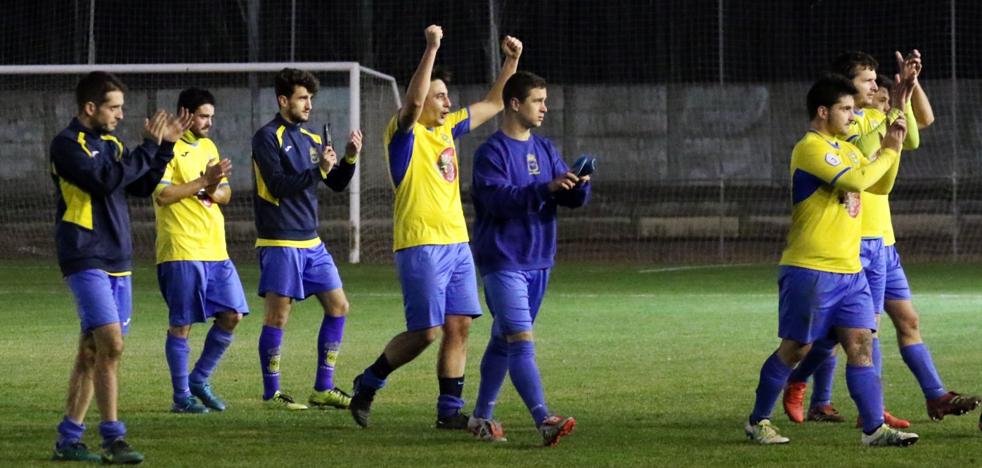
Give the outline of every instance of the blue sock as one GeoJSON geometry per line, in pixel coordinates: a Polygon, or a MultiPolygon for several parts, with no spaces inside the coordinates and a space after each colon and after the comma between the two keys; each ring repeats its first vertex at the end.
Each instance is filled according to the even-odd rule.
{"type": "Polygon", "coordinates": [[[438,377],[440,392],[437,403],[437,412],[439,417],[447,417],[452,416],[460,412],[466,403],[462,398],[462,393],[465,379],[462,375],[461,377],[438,377]]]}
{"type": "Polygon", "coordinates": [[[903,359],[908,366],[920,385],[926,399],[931,400],[939,398],[947,393],[945,388],[936,370],[930,353],[926,346],[922,342],[904,347],[900,351],[903,359]]]}
{"type": "Polygon", "coordinates": [[[876,371],[877,376],[881,378],[882,382],[882,355],[880,346],[880,342],[878,337],[874,337],[872,344],[872,360],[873,366],[876,371]]]}
{"type": "Polygon", "coordinates": [[[846,365],[846,379],[849,392],[857,407],[863,422],[863,432],[870,435],[884,423],[883,414],[883,399],[882,388],[874,367],[862,367],[846,365]]]}
{"type": "Polygon", "coordinates": [[[764,363],[760,371],[759,383],[756,392],[755,404],[749,419],[750,424],[756,424],[761,420],[770,418],[773,408],[786,384],[793,369],[784,364],[774,352],[764,363]]]}
{"type": "Polygon", "coordinates": [[[549,415],[546,404],[539,371],[535,361],[535,349],[534,342],[521,340],[508,343],[508,370],[513,384],[526,405],[536,426],[540,425],[549,415]]]}
{"type": "Polygon", "coordinates": [[[324,315],[318,337],[317,351],[318,361],[314,387],[315,391],[323,391],[334,388],[333,378],[337,359],[341,344],[346,319],[344,316],[336,317],[324,315]]]}
{"type": "Polygon", "coordinates": [[[103,440],[102,445],[103,448],[107,448],[111,443],[125,436],[126,432],[125,425],[120,421],[105,421],[100,423],[99,430],[101,436],[103,440]]]}
{"type": "Polygon", "coordinates": [[[478,395],[473,413],[476,418],[492,419],[496,401],[508,370],[508,344],[503,338],[493,336],[489,341],[481,362],[480,369],[481,376],[478,395]]]}
{"type": "Polygon", "coordinates": [[[280,348],[282,341],[283,329],[267,326],[263,326],[260,334],[259,343],[259,350],[263,379],[264,392],[263,399],[268,401],[279,389],[280,365],[280,348]]]}
{"type": "Polygon", "coordinates": [[[359,381],[359,386],[363,391],[366,390],[373,392],[382,388],[383,388],[388,381],[384,378],[380,378],[372,371],[371,367],[364,369],[359,381]]]}
{"type": "Polygon", "coordinates": [[[61,449],[69,445],[80,442],[86,427],[85,427],[84,423],[77,423],[71,420],[68,416],[64,416],[62,422],[58,425],[57,430],[59,437],[56,443],[57,448],[61,449]]]}
{"type": "Polygon", "coordinates": [[[788,379],[789,382],[807,382],[827,360],[828,356],[834,355],[836,342],[832,340],[823,339],[815,341],[812,347],[805,357],[794,369],[788,379]]]}
{"type": "Polygon", "coordinates": [[[213,324],[207,335],[201,355],[196,363],[192,372],[189,378],[190,382],[198,385],[206,383],[226,350],[233,343],[234,333],[225,330],[218,326],[213,324]]]}
{"type": "Polygon", "coordinates": [[[173,391],[173,400],[177,403],[182,403],[191,396],[188,384],[188,365],[190,350],[187,338],[180,338],[167,333],[165,344],[165,353],[171,376],[173,391]]]}
{"type": "Polygon", "coordinates": [[[814,372],[814,387],[812,393],[810,407],[814,408],[831,404],[832,390],[837,359],[833,349],[832,355],[831,353],[814,372]]]}

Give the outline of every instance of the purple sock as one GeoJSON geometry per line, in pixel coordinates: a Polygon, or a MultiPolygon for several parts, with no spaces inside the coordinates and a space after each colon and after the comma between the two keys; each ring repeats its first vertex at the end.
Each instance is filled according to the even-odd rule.
{"type": "Polygon", "coordinates": [[[813,378],[814,387],[812,393],[810,407],[819,407],[831,404],[832,390],[837,359],[833,350],[832,354],[827,357],[815,371],[813,378]]]}
{"type": "Polygon", "coordinates": [[[57,430],[59,437],[56,443],[56,445],[59,449],[75,443],[80,442],[86,427],[83,423],[76,423],[67,416],[64,416],[62,422],[58,425],[57,430]]]}
{"type": "Polygon", "coordinates": [[[491,419],[499,392],[508,371],[508,343],[501,337],[492,337],[489,341],[481,362],[480,369],[481,377],[478,395],[473,413],[475,417],[491,419]]]}
{"type": "Polygon", "coordinates": [[[103,439],[102,446],[103,448],[107,448],[111,443],[125,436],[126,432],[125,425],[120,421],[102,421],[99,426],[99,432],[103,439]]]}
{"type": "Polygon", "coordinates": [[[931,355],[925,344],[919,343],[901,348],[901,354],[903,359],[908,366],[920,385],[926,399],[931,400],[939,398],[947,393],[934,365],[931,355]]]}
{"type": "Polygon", "coordinates": [[[882,382],[882,355],[880,346],[880,342],[878,337],[874,337],[872,344],[872,358],[873,366],[876,371],[877,376],[881,378],[882,382]]]}
{"type": "Polygon", "coordinates": [[[213,324],[207,335],[201,355],[196,363],[192,372],[189,378],[190,382],[196,384],[202,384],[206,383],[226,350],[233,343],[234,333],[225,330],[218,326],[213,324]]]}
{"type": "Polygon", "coordinates": [[[812,347],[805,357],[794,369],[788,379],[789,382],[807,382],[826,361],[828,357],[834,354],[836,342],[832,340],[823,339],[815,341],[812,347]]]}
{"type": "Polygon", "coordinates": [[[334,388],[333,377],[336,363],[341,344],[346,320],[344,316],[336,317],[325,315],[320,328],[317,347],[318,363],[314,386],[315,391],[323,391],[334,388]]]}
{"type": "Polygon", "coordinates": [[[862,367],[846,365],[846,379],[849,392],[857,407],[863,422],[863,432],[870,435],[884,423],[883,414],[883,399],[882,388],[874,367],[862,367]]]}
{"type": "Polygon", "coordinates": [[[759,383],[756,392],[755,404],[749,419],[750,424],[756,424],[761,420],[770,418],[773,408],[785,386],[792,369],[784,364],[774,352],[764,363],[760,371],[759,383]]]}
{"type": "Polygon", "coordinates": [[[535,361],[535,349],[534,342],[521,340],[508,343],[508,369],[512,382],[531,414],[534,424],[538,425],[549,416],[546,404],[539,371],[535,361]]]}
{"type": "Polygon", "coordinates": [[[190,351],[187,338],[183,338],[175,337],[168,332],[165,343],[165,355],[170,371],[173,390],[173,400],[177,403],[182,403],[191,396],[188,383],[188,363],[190,351]]]}
{"type": "Polygon", "coordinates": [[[264,390],[263,399],[268,401],[279,389],[280,363],[280,347],[282,342],[283,330],[278,328],[267,326],[263,326],[259,340],[259,350],[263,379],[264,390]]]}

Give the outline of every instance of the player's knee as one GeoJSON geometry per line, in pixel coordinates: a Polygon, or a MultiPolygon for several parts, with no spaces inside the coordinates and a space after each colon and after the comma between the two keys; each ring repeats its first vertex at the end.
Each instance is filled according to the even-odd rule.
{"type": "Polygon", "coordinates": [[[432,327],[427,329],[418,331],[413,334],[414,340],[417,347],[426,347],[438,339],[440,335],[440,327],[432,327]]]}
{"type": "Polygon", "coordinates": [[[183,338],[185,339],[189,337],[190,333],[191,325],[179,325],[175,326],[171,325],[168,330],[168,334],[174,337],[179,338],[183,338]]]}
{"type": "Polygon", "coordinates": [[[124,348],[124,344],[122,336],[101,340],[97,343],[96,354],[101,360],[118,361],[122,356],[124,348]]]}
{"type": "Polygon", "coordinates": [[[350,307],[350,303],[346,300],[336,301],[331,303],[327,306],[326,311],[327,315],[334,317],[340,317],[345,316],[348,314],[350,307]]]}
{"type": "Polygon", "coordinates": [[[225,331],[232,332],[238,325],[242,318],[242,314],[233,311],[229,311],[218,314],[215,320],[215,324],[225,331]]]}

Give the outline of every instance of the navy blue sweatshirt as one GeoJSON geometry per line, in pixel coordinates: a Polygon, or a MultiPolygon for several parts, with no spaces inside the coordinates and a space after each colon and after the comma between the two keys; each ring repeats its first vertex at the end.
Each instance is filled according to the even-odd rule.
{"type": "Polygon", "coordinates": [[[88,269],[99,269],[112,273],[130,272],[132,266],[132,240],[126,194],[147,197],[162,177],[167,165],[173,157],[173,143],[165,142],[159,146],[153,141],[147,140],[131,152],[113,135],[86,128],[76,118],[55,137],[50,146],[51,175],[55,188],[57,204],[55,226],[55,236],[59,265],[64,276],[88,269]]]}
{"type": "Polygon", "coordinates": [[[254,166],[255,187],[254,196],[255,220],[259,241],[307,241],[317,238],[318,215],[317,182],[322,181],[335,192],[344,191],[353,176],[356,164],[349,164],[342,155],[327,176],[323,177],[317,162],[323,147],[320,136],[285,120],[278,112],[273,119],[257,131],[252,140],[252,154],[254,166]]]}
{"type": "Polygon", "coordinates": [[[482,275],[503,270],[529,270],[549,268],[553,265],[556,251],[557,206],[578,207],[586,204],[590,194],[590,182],[581,184],[573,189],[550,194],[548,190],[549,182],[570,170],[549,140],[532,134],[528,141],[514,140],[499,130],[476,150],[471,191],[477,214],[472,239],[476,263],[482,275]]]}

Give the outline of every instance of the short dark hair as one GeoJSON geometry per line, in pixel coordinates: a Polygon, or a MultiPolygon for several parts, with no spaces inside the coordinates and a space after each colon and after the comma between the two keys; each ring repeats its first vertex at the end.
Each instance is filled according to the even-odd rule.
{"type": "Polygon", "coordinates": [[[517,98],[520,102],[525,100],[529,96],[531,89],[546,88],[547,84],[545,79],[533,73],[525,71],[518,71],[506,81],[502,93],[503,101],[506,107],[512,98],[517,98]]]}
{"type": "Polygon", "coordinates": [[[440,80],[444,82],[444,84],[449,85],[452,79],[452,73],[450,69],[444,66],[437,66],[433,68],[431,74],[430,81],[440,80]]]}
{"type": "Polygon", "coordinates": [[[314,75],[307,71],[293,68],[284,68],[275,76],[274,85],[276,96],[281,96],[292,97],[296,86],[303,86],[306,90],[312,94],[316,94],[319,90],[319,81],[314,75]]]}
{"type": "Polygon", "coordinates": [[[186,89],[185,89],[179,94],[177,106],[179,111],[182,108],[186,108],[189,112],[193,113],[201,106],[206,104],[215,105],[215,98],[209,91],[195,87],[191,87],[186,89]]]}
{"type": "Polygon", "coordinates": [[[877,76],[876,83],[879,88],[885,88],[888,92],[892,90],[895,83],[892,79],[883,74],[878,74],[877,76]]]}
{"type": "Polygon", "coordinates": [[[852,96],[858,92],[852,81],[844,76],[836,74],[826,74],[819,78],[812,86],[808,92],[807,97],[807,106],[809,118],[814,119],[817,115],[818,108],[823,106],[831,108],[835,104],[844,96],[852,96]]]}
{"type": "Polygon", "coordinates": [[[98,107],[106,101],[106,94],[113,91],[120,91],[125,93],[127,90],[126,86],[112,73],[101,71],[93,71],[82,78],[77,84],[75,94],[79,112],[81,112],[87,102],[93,102],[98,107]]]}
{"type": "Polygon", "coordinates": [[[870,55],[864,52],[858,51],[850,51],[839,55],[832,62],[829,66],[828,71],[834,73],[844,76],[851,80],[857,75],[859,70],[868,69],[876,71],[879,63],[870,55]]]}

